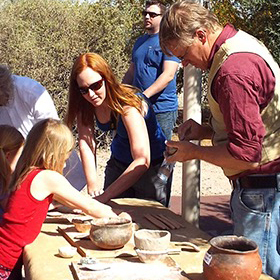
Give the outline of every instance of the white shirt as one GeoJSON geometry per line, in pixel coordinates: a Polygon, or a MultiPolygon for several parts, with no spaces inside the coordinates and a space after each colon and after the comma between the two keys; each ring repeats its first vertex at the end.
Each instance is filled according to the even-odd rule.
{"type": "Polygon", "coordinates": [[[25,138],[35,123],[36,124],[40,120],[48,118],[59,119],[55,106],[52,99],[46,89],[39,83],[31,78],[13,75],[12,76],[14,83],[14,95],[12,100],[10,100],[7,106],[0,106],[0,124],[5,124],[10,125],[18,129],[22,134],[25,138]]]}
{"type": "MultiPolygon", "coordinates": [[[[18,129],[25,139],[33,126],[34,125],[41,120],[48,118],[59,119],[53,100],[45,88],[38,82],[30,78],[15,75],[11,75],[14,83],[14,96],[9,102],[7,106],[0,106],[0,124],[10,125],[18,129]]],[[[86,181],[81,162],[79,157],[75,151],[70,154],[70,158],[66,162],[66,166],[63,171],[64,175],[68,180],[76,189],[80,190],[86,185],[86,181]]]]}

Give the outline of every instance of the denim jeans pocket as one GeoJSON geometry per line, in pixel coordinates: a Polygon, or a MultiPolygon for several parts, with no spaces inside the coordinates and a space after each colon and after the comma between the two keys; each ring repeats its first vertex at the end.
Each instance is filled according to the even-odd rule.
{"type": "Polygon", "coordinates": [[[253,192],[250,190],[243,189],[240,193],[240,197],[239,195],[241,205],[242,205],[250,211],[265,213],[266,211],[266,209],[264,197],[262,193],[257,191],[253,192]]]}

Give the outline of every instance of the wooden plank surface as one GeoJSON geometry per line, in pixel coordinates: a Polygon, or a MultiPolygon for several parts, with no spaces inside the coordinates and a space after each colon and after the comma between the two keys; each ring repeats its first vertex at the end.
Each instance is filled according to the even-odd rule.
{"type": "Polygon", "coordinates": [[[99,279],[106,280],[151,280],[149,279],[158,280],[190,280],[184,274],[177,264],[168,256],[163,262],[153,263],[144,263],[140,262],[138,258],[134,257],[135,258],[115,259],[104,259],[99,263],[105,263],[110,265],[110,268],[105,270],[99,271],[92,271],[82,267],[78,262],[72,262],[72,269],[76,280],[95,280],[99,279]]]}
{"type": "MultiPolygon", "coordinates": [[[[67,246],[68,243],[56,230],[58,226],[63,227],[67,233],[72,238],[86,251],[87,255],[102,261],[109,257],[113,258],[120,255],[135,254],[133,238],[123,248],[116,250],[105,250],[96,248],[90,240],[79,239],[74,239],[74,235],[69,234],[79,234],[64,215],[58,224],[53,217],[48,223],[44,223],[40,234],[33,243],[25,247],[23,258],[25,269],[25,280],[73,280],[73,274],[69,268],[71,261],[76,262],[80,261],[81,256],[77,254],[71,259],[61,258],[58,254],[58,248],[62,246],[67,246]]],[[[171,220],[181,224],[185,227],[171,230],[171,248],[182,248],[180,254],[170,256],[183,271],[180,275],[185,276],[184,278],[174,278],[176,279],[205,280],[202,273],[202,266],[204,256],[209,247],[208,241],[211,237],[205,233],[185,221],[179,216],[155,202],[136,199],[117,199],[110,202],[114,210],[125,211],[131,215],[134,222],[138,224],[141,228],[158,229],[145,218],[145,214],[162,215],[171,220]],[[187,246],[187,242],[191,242],[198,246],[200,250],[199,253],[187,246]]],[[[121,279],[130,280],[130,278],[125,278],[121,274],[113,280],[121,279]]],[[[267,280],[273,278],[263,275],[259,280],[267,280]]],[[[156,280],[156,277],[150,277],[147,279],[156,280]]],[[[150,266],[143,264],[146,268],[142,270],[144,271],[150,266]]],[[[168,280],[173,278],[166,277],[164,280],[168,280]]],[[[107,278],[98,278],[104,280],[107,278]]],[[[114,260],[119,261],[119,258],[114,260]]],[[[130,266],[133,264],[132,260],[130,266]]]]}

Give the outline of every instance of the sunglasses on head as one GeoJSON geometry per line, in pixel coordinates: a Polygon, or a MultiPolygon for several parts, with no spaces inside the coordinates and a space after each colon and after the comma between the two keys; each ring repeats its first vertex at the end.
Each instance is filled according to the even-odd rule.
{"type": "Polygon", "coordinates": [[[145,18],[148,14],[150,18],[154,18],[163,14],[158,14],[153,12],[143,11],[142,10],[142,14],[145,18]]]}
{"type": "Polygon", "coordinates": [[[103,83],[103,79],[104,80],[102,77],[99,81],[93,83],[87,87],[83,87],[79,88],[80,93],[83,95],[88,94],[90,88],[92,91],[96,91],[98,90],[102,87],[103,83]]]}

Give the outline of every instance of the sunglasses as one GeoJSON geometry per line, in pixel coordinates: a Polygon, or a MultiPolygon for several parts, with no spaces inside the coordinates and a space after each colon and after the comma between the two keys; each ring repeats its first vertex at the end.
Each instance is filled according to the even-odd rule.
{"type": "Polygon", "coordinates": [[[80,93],[83,95],[88,94],[90,88],[92,91],[96,91],[98,90],[102,87],[104,79],[102,78],[98,81],[93,83],[87,87],[83,87],[79,88],[80,93]]]}
{"type": "Polygon", "coordinates": [[[142,14],[145,18],[148,14],[150,18],[154,18],[163,14],[158,14],[153,12],[143,11],[142,10],[142,14]]]}

